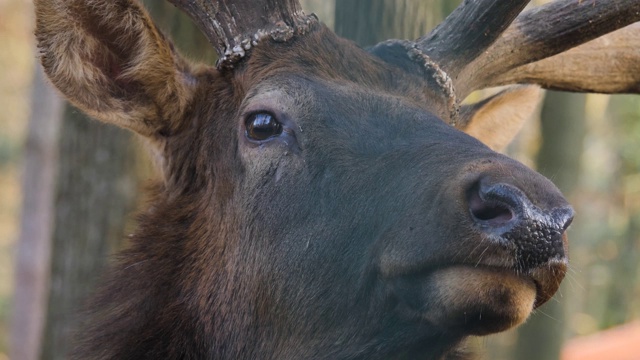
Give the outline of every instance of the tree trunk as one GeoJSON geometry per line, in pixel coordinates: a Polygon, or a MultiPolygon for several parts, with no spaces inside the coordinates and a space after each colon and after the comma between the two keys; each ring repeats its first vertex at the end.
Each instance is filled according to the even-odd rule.
{"type": "Polygon", "coordinates": [[[639,214],[627,212],[628,220],[628,224],[623,234],[617,240],[618,255],[610,265],[612,280],[608,285],[607,297],[603,313],[603,318],[600,323],[600,328],[605,329],[622,324],[632,319],[632,308],[637,297],[637,290],[635,286],[638,280],[638,256],[640,225],[639,214]]]}
{"type": "Polygon", "coordinates": [[[335,29],[337,34],[355,41],[360,45],[364,47],[373,45],[381,41],[391,38],[408,39],[413,40],[427,33],[443,19],[442,10],[447,6],[445,4],[454,2],[446,0],[431,1],[409,0],[344,0],[336,2],[335,29]]]}
{"type": "Polygon", "coordinates": [[[59,150],[60,154],[59,171],[55,199],[56,214],[54,220],[53,247],[48,309],[42,356],[43,359],[65,359],[71,345],[74,320],[82,306],[83,300],[93,288],[106,262],[108,253],[123,235],[126,215],[134,208],[136,181],[132,170],[135,158],[131,142],[131,135],[123,130],[98,123],[67,104],[65,111],[59,150]]]}
{"type": "Polygon", "coordinates": [[[41,66],[37,64],[32,87],[31,104],[32,112],[29,121],[27,138],[24,153],[24,170],[22,180],[23,197],[19,239],[17,245],[15,280],[16,285],[13,301],[13,314],[11,330],[10,359],[33,360],[38,359],[45,317],[51,248],[51,236],[54,212],[53,205],[57,163],[57,148],[62,112],[63,102],[47,82],[41,66]]]}
{"type": "Polygon", "coordinates": [[[640,198],[638,189],[640,182],[640,154],[638,150],[638,136],[640,132],[638,117],[640,110],[636,99],[625,97],[615,97],[610,100],[608,113],[615,124],[615,131],[612,137],[615,142],[613,146],[617,154],[617,165],[613,175],[610,198],[613,206],[611,212],[616,214],[618,221],[611,223],[609,231],[609,237],[602,241],[607,248],[611,249],[609,257],[603,265],[609,268],[611,281],[606,285],[606,297],[601,311],[600,328],[607,328],[624,323],[632,319],[637,312],[638,284],[639,271],[638,256],[640,252],[640,198]]]}
{"type": "Polygon", "coordinates": [[[304,12],[308,14],[312,13],[316,14],[321,22],[331,29],[334,29],[335,11],[335,7],[336,1],[332,0],[301,0],[300,3],[302,7],[304,12]]]}
{"type": "MultiPolygon", "coordinates": [[[[576,188],[581,171],[580,162],[585,134],[585,95],[559,92],[548,92],[543,107],[541,117],[541,128],[542,144],[537,157],[537,167],[539,172],[551,179],[567,198],[571,198],[572,192],[576,188]]],[[[525,324],[518,329],[518,338],[513,359],[524,360],[550,360],[559,359],[560,350],[564,341],[565,331],[564,311],[565,301],[562,294],[568,291],[565,282],[554,298],[537,310],[525,324]]]]}
{"type": "Polygon", "coordinates": [[[193,23],[187,15],[177,10],[174,5],[167,1],[151,0],[143,0],[145,6],[149,11],[155,22],[165,33],[170,35],[172,41],[183,55],[194,60],[204,62],[212,66],[217,58],[216,52],[213,47],[202,33],[193,23]]]}

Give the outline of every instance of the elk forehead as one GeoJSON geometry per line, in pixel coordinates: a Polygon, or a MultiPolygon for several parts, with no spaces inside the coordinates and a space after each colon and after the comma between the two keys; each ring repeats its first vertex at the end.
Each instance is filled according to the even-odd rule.
{"type": "Polygon", "coordinates": [[[430,85],[429,79],[409,73],[376,57],[356,46],[351,42],[338,37],[323,25],[319,24],[302,37],[296,37],[285,43],[274,42],[261,44],[255,47],[246,62],[238,65],[236,69],[237,77],[243,81],[243,87],[251,87],[253,83],[261,82],[277,74],[284,77],[292,75],[333,82],[338,84],[351,83],[357,86],[368,89],[372,92],[379,92],[402,97],[444,119],[449,117],[447,99],[440,89],[430,85]]]}

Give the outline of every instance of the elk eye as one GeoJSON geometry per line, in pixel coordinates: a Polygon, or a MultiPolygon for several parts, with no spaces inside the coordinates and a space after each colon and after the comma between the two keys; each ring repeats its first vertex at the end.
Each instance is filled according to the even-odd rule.
{"type": "Polygon", "coordinates": [[[248,116],[246,123],[246,134],[249,139],[260,141],[276,136],[282,133],[282,125],[276,120],[274,116],[268,113],[256,113],[248,116]]]}

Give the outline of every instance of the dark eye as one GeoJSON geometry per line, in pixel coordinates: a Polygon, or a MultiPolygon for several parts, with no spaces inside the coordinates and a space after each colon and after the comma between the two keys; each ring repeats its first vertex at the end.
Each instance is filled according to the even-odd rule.
{"type": "Polygon", "coordinates": [[[276,120],[274,116],[268,113],[256,113],[248,116],[246,123],[246,134],[249,139],[260,141],[276,136],[282,133],[282,125],[276,120]]]}

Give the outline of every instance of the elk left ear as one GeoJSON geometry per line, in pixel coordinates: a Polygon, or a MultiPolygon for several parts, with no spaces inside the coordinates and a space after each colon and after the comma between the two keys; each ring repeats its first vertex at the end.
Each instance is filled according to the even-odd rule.
{"type": "Polygon", "coordinates": [[[533,115],[542,97],[542,90],[537,86],[525,85],[527,86],[516,86],[501,92],[478,103],[461,107],[459,129],[476,138],[495,151],[502,151],[513,139],[522,127],[525,121],[533,115]]]}
{"type": "Polygon", "coordinates": [[[72,103],[91,116],[99,120],[132,130],[146,137],[151,138],[174,132],[182,125],[181,120],[192,99],[196,83],[188,65],[173,48],[170,42],[160,33],[143,7],[135,0],[102,1],[90,0],[35,0],[36,16],[36,33],[42,64],[51,81],[72,103]]]}

